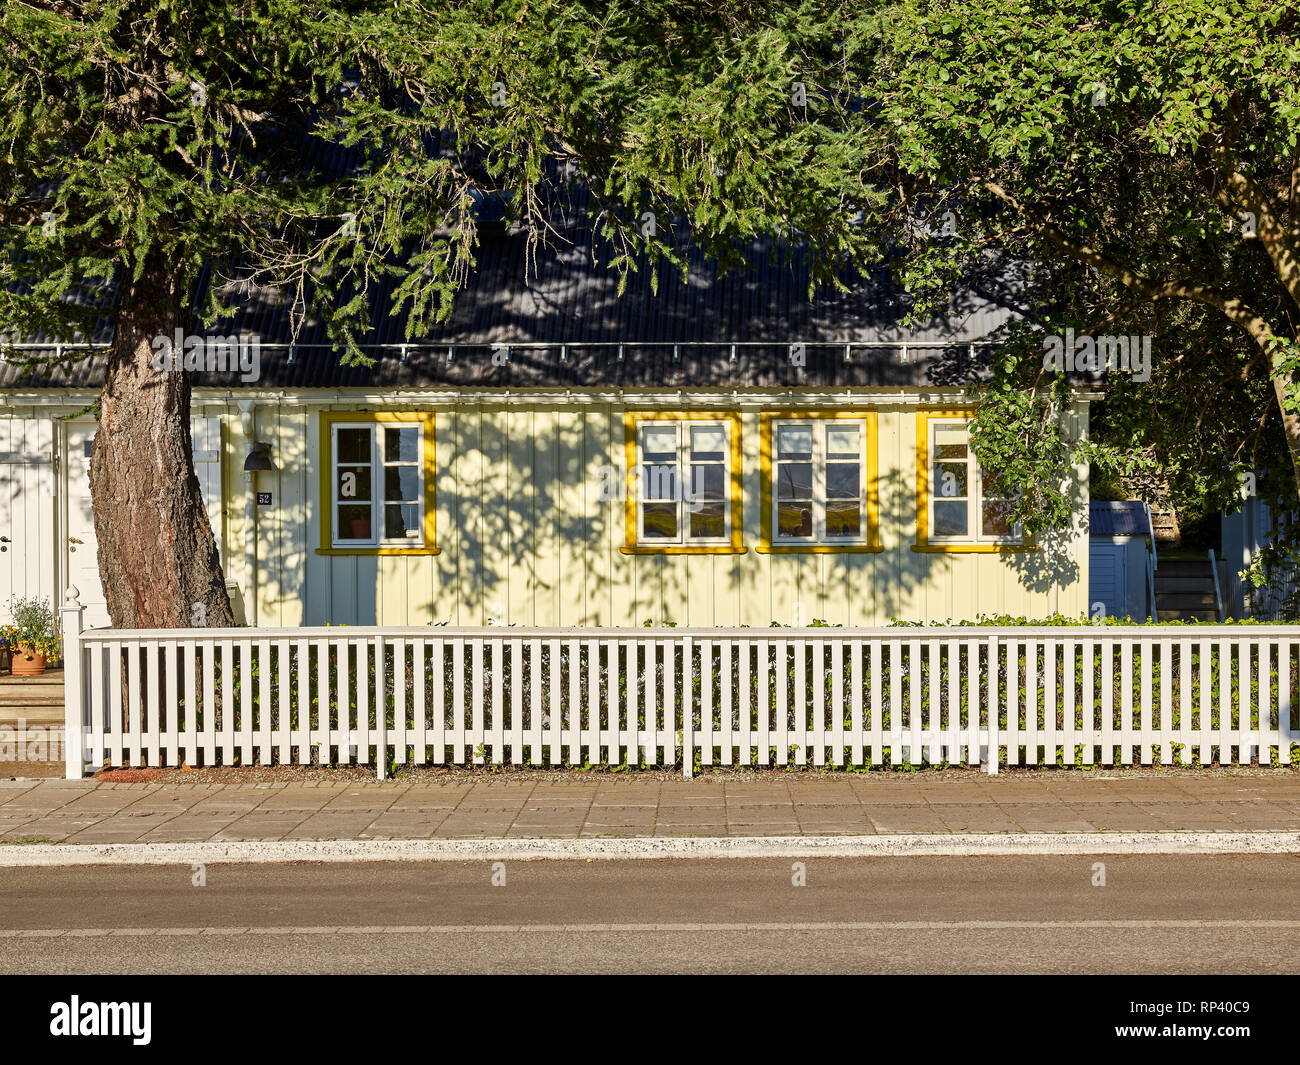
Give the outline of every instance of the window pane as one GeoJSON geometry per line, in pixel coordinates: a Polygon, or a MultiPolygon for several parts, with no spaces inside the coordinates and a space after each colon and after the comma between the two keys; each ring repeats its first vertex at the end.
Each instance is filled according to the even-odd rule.
{"type": "Polygon", "coordinates": [[[368,541],[372,539],[371,518],[371,509],[369,505],[361,506],[348,504],[338,506],[338,519],[337,540],[361,540],[368,541]]]}
{"type": "Polygon", "coordinates": [[[827,453],[829,457],[850,456],[855,458],[860,455],[860,427],[855,425],[828,425],[826,430],[827,436],[827,453]]]}
{"type": "Polygon", "coordinates": [[[855,501],[851,503],[845,502],[833,502],[827,504],[826,531],[828,537],[856,537],[861,535],[860,505],[855,501]]]}
{"type": "Polygon", "coordinates": [[[691,431],[691,450],[692,458],[698,461],[706,460],[725,461],[726,439],[726,431],[720,426],[692,426],[691,431]]]}
{"type": "Polygon", "coordinates": [[[384,462],[417,462],[419,449],[419,429],[415,427],[386,427],[384,431],[384,462]]]}
{"type": "Polygon", "coordinates": [[[777,498],[781,500],[790,499],[805,500],[811,498],[812,473],[813,468],[811,462],[782,462],[778,468],[778,477],[777,498]]]}
{"type": "Polygon", "coordinates": [[[676,465],[660,464],[649,464],[643,467],[643,483],[641,487],[641,498],[648,500],[675,500],[680,498],[677,480],[677,469],[676,465]]]}
{"type": "Polygon", "coordinates": [[[665,426],[643,426],[642,431],[642,449],[646,458],[676,457],[677,443],[676,428],[673,424],[665,426]]]}
{"type": "Polygon", "coordinates": [[[725,469],[720,463],[708,463],[706,464],[693,464],[692,469],[692,489],[691,498],[696,501],[705,500],[714,501],[725,499],[725,469]]]}
{"type": "Polygon", "coordinates": [[[692,505],[690,509],[690,536],[694,539],[698,538],[719,539],[725,537],[725,521],[724,504],[717,502],[706,502],[692,505]]]}
{"type": "Polygon", "coordinates": [[[934,524],[933,535],[947,537],[968,535],[968,514],[966,501],[955,502],[936,500],[934,504],[934,524]]]}
{"type": "Polygon", "coordinates": [[[643,534],[646,539],[677,539],[677,503],[643,503],[643,534]]]}
{"type": "Polygon", "coordinates": [[[355,463],[359,462],[369,464],[371,460],[371,431],[366,428],[342,428],[337,430],[337,452],[336,461],[340,463],[355,463]]]}
{"type": "Polygon", "coordinates": [[[860,495],[860,466],[855,463],[829,463],[825,474],[828,499],[851,499],[856,501],[860,495]]]}
{"type": "Polygon", "coordinates": [[[968,493],[968,486],[967,465],[963,463],[940,462],[935,464],[935,492],[937,497],[952,498],[965,498],[968,493]]]}
{"type": "Polygon", "coordinates": [[[341,466],[336,469],[336,490],[340,501],[346,500],[369,501],[371,497],[371,468],[367,466],[341,466]]]}
{"type": "Polygon", "coordinates": [[[999,500],[988,500],[983,502],[982,511],[982,534],[986,536],[1010,537],[1014,535],[1013,524],[1011,520],[1011,503],[999,500]]]}
{"type": "Polygon", "coordinates": [[[936,446],[967,446],[969,439],[969,431],[964,427],[946,427],[940,426],[935,428],[934,437],[936,446]]]}
{"type": "Polygon", "coordinates": [[[812,447],[812,427],[805,425],[788,425],[777,427],[777,450],[780,458],[803,459],[811,459],[812,447]]]}
{"type": "MultiPolygon", "coordinates": [[[[1012,498],[1005,495],[998,496],[990,490],[990,486],[992,477],[989,472],[980,471],[980,480],[982,492],[985,497],[992,499],[998,498],[1003,499],[1012,498]]],[[[1019,496],[1019,490],[1015,490],[1014,495],[1019,496]]]]}
{"type": "Polygon", "coordinates": [[[778,503],[777,511],[778,535],[782,537],[811,537],[813,531],[811,501],[806,500],[798,501],[784,501],[778,503]]]}
{"type": "Polygon", "coordinates": [[[392,466],[384,468],[385,493],[384,500],[416,502],[420,497],[420,469],[415,466],[392,466]]]}
{"type": "Polygon", "coordinates": [[[416,504],[386,504],[384,509],[385,515],[385,525],[384,538],[389,539],[415,539],[420,537],[420,506],[416,504]]]}

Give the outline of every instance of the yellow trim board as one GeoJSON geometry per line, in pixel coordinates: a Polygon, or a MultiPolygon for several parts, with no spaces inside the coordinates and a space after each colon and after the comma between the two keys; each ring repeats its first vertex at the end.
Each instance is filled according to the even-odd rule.
{"type": "Polygon", "coordinates": [[[869,410],[809,409],[792,408],[760,412],[760,543],[754,549],[758,554],[823,554],[880,553],[884,550],[879,536],[878,454],[877,413],[869,410]],[[865,543],[827,544],[773,544],[772,520],[772,422],[782,420],[819,420],[862,420],[866,426],[865,461],[867,538],[865,543]]]}
{"type": "Polygon", "coordinates": [[[910,550],[915,552],[944,554],[967,553],[1010,553],[1037,550],[1038,546],[1029,538],[1022,544],[983,542],[930,542],[928,530],[929,476],[928,447],[930,421],[935,419],[970,418],[976,414],[975,408],[926,408],[916,413],[916,438],[915,451],[917,458],[917,537],[910,550]]]}
{"type": "Polygon", "coordinates": [[[436,501],[435,416],[431,410],[381,411],[363,409],[350,411],[322,410],[319,416],[320,467],[321,545],[315,549],[315,554],[330,556],[434,555],[442,553],[436,545],[436,501]],[[424,505],[424,543],[421,547],[407,548],[390,545],[369,548],[333,547],[332,536],[334,516],[333,496],[332,425],[343,422],[402,423],[419,423],[422,430],[424,505]]]}
{"type": "Polygon", "coordinates": [[[744,554],[749,550],[743,543],[743,483],[741,465],[741,415],[739,411],[654,411],[625,409],[623,413],[625,440],[625,541],[619,552],[625,555],[660,554],[744,554]],[[730,497],[731,535],[729,544],[671,545],[638,544],[637,539],[637,500],[632,488],[634,472],[637,468],[637,423],[646,421],[669,421],[696,422],[725,421],[730,424],[731,459],[730,464],[730,497]]]}

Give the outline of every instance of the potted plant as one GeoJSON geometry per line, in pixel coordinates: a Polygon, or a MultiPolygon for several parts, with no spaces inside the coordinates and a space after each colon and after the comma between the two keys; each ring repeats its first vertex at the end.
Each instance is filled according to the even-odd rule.
{"type": "Polygon", "coordinates": [[[61,645],[57,614],[48,601],[37,598],[14,598],[10,600],[12,623],[4,631],[5,640],[12,653],[11,673],[16,676],[30,676],[42,674],[45,670],[47,658],[58,656],[61,645]]]}

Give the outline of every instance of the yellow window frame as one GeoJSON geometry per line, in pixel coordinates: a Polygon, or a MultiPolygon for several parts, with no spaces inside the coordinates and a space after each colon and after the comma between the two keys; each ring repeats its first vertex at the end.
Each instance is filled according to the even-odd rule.
{"type": "Polygon", "coordinates": [[[321,543],[315,550],[319,556],[436,555],[442,553],[436,545],[435,420],[433,412],[416,410],[388,411],[361,410],[345,411],[330,410],[320,413],[319,424],[321,543]],[[333,546],[333,525],[335,518],[333,499],[333,426],[338,423],[368,423],[378,424],[419,424],[422,432],[424,511],[423,519],[424,545],[412,548],[387,546],[347,548],[333,546]]]}
{"type": "Polygon", "coordinates": [[[1022,543],[991,543],[933,542],[929,541],[928,513],[930,482],[928,451],[930,424],[932,420],[975,417],[976,409],[972,407],[958,408],[927,408],[916,413],[916,447],[917,537],[911,551],[926,553],[1011,553],[1038,549],[1031,537],[1026,533],[1022,543]]]}
{"type": "Polygon", "coordinates": [[[633,410],[624,412],[625,454],[625,541],[619,552],[626,555],[647,554],[663,555],[678,554],[743,554],[749,550],[743,544],[743,483],[741,465],[741,414],[736,411],[717,412],[701,411],[649,411],[633,410]],[[684,544],[662,545],[642,544],[637,542],[637,495],[631,488],[638,465],[637,427],[641,423],[651,421],[704,422],[724,421],[729,424],[730,454],[729,471],[730,543],[688,545],[684,544]]]}
{"type": "Polygon", "coordinates": [[[878,553],[884,550],[880,540],[880,525],[878,483],[878,438],[877,415],[874,411],[830,409],[801,409],[794,408],[760,412],[760,503],[761,509],[760,542],[755,551],[762,554],[811,554],[878,553]],[[865,543],[821,544],[792,544],[774,543],[772,508],[773,496],[773,426],[776,421],[850,420],[862,422],[865,426],[864,461],[863,477],[865,482],[867,527],[865,543]]]}

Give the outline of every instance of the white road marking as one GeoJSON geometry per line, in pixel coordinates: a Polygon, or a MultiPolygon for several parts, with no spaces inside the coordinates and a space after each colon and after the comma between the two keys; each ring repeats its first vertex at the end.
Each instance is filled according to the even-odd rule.
{"type": "Polygon", "coordinates": [[[1037,920],[891,921],[843,922],[555,924],[380,926],[243,926],[196,928],[150,928],[0,929],[0,940],[84,937],[145,938],[189,936],[295,936],[477,934],[583,934],[765,932],[860,932],[1036,930],[1065,931],[1135,929],[1154,930],[1300,930],[1300,920],[1197,919],[1145,920],[1037,920]]]}
{"type": "Polygon", "coordinates": [[[239,863],[512,860],[545,860],[705,858],[760,858],[1168,854],[1300,854],[1300,832],[1170,832],[994,833],[952,833],[851,836],[703,837],[548,839],[327,840],[93,844],[0,844],[0,868],[95,865],[153,865],[239,863]]]}

